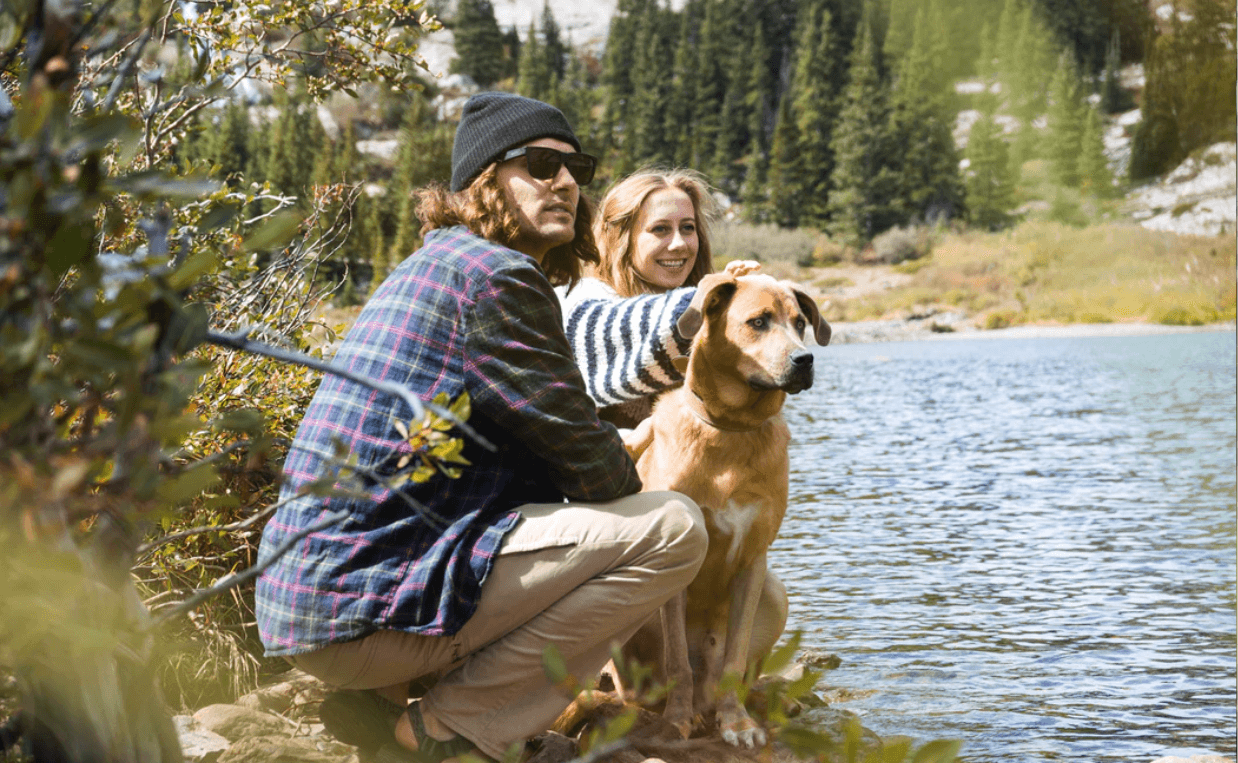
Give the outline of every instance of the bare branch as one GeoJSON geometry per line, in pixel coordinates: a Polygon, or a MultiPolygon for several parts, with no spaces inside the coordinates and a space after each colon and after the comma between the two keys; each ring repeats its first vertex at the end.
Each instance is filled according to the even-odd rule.
{"type": "Polygon", "coordinates": [[[202,590],[183,602],[159,613],[158,617],[153,617],[146,629],[151,630],[159,627],[168,621],[191,611],[206,601],[241,584],[257,577],[305,537],[340,522],[350,516],[347,511],[337,511],[326,515],[323,519],[286,538],[263,563],[251,566],[241,573],[229,575],[212,587],[202,590]]]}
{"type": "Polygon", "coordinates": [[[306,354],[257,342],[248,338],[249,330],[244,330],[228,334],[207,331],[206,341],[213,344],[265,356],[284,362],[300,365],[344,378],[373,390],[394,396],[404,401],[412,409],[414,419],[421,420],[428,410],[460,427],[462,432],[489,450],[494,451],[496,447],[447,409],[419,399],[408,389],[400,385],[374,380],[352,372],[332,363],[314,358],[306,354]]]}
{"type": "Polygon", "coordinates": [[[139,546],[135,553],[136,558],[141,558],[160,546],[194,535],[210,532],[228,532],[247,528],[272,515],[283,503],[277,502],[246,519],[226,525],[202,526],[187,529],[179,532],[164,536],[155,541],[139,546]]]}

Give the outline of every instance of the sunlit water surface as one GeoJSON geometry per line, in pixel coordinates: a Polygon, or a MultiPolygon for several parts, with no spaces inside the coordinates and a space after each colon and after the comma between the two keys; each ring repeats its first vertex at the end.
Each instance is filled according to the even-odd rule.
{"type": "Polygon", "coordinates": [[[791,628],[804,631],[804,645],[839,654],[844,664],[826,673],[821,687],[843,687],[858,697],[842,704],[878,734],[961,739],[966,761],[1150,761],[1162,755],[1235,754],[1235,334],[1215,333],[1120,338],[969,340],[835,346],[817,350],[817,385],[788,401],[787,418],[793,434],[790,509],[769,558],[791,593],[791,628]]]}

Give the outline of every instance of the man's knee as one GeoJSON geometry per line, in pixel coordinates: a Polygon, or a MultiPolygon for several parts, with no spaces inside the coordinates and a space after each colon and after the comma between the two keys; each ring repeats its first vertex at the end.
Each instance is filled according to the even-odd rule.
{"type": "Polygon", "coordinates": [[[686,563],[691,565],[693,576],[703,562],[708,545],[708,535],[703,515],[698,505],[688,496],[673,491],[664,491],[650,494],[651,499],[655,497],[660,503],[659,511],[663,514],[662,524],[668,548],[686,563]]]}

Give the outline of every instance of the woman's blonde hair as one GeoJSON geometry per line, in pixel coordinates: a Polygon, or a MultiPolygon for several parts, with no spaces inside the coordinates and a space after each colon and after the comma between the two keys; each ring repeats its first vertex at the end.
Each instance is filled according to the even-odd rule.
{"type": "Polygon", "coordinates": [[[650,169],[636,172],[610,188],[600,204],[594,230],[600,261],[587,272],[614,288],[621,298],[662,291],[639,277],[633,265],[634,230],[642,206],[653,192],[668,188],[680,189],[691,199],[696,217],[698,248],[695,264],[684,282],[684,286],[695,286],[701,278],[713,271],[707,223],[716,214],[716,206],[708,184],[700,174],[687,169],[665,170],[650,169]]]}
{"type": "MultiPolygon", "coordinates": [[[[453,194],[445,185],[436,184],[418,191],[417,217],[422,222],[422,234],[438,228],[463,225],[476,235],[503,246],[513,248],[520,233],[519,218],[509,203],[497,176],[497,164],[492,164],[480,173],[469,186],[453,194]]],[[[577,204],[574,229],[576,234],[571,242],[552,248],[542,260],[541,266],[552,286],[575,284],[581,277],[583,264],[598,264],[599,256],[593,233],[593,207],[582,193],[577,204]]]]}

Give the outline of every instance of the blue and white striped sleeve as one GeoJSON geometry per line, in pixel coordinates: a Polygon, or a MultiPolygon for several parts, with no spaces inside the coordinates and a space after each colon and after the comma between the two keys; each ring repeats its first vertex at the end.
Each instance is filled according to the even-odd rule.
{"type": "Polygon", "coordinates": [[[681,384],[684,376],[674,367],[672,360],[687,354],[691,343],[677,332],[676,323],[689,305],[696,291],[695,286],[658,294],[621,299],[594,288],[586,288],[580,297],[561,295],[566,333],[585,381],[587,393],[602,407],[639,399],[681,384]]]}

